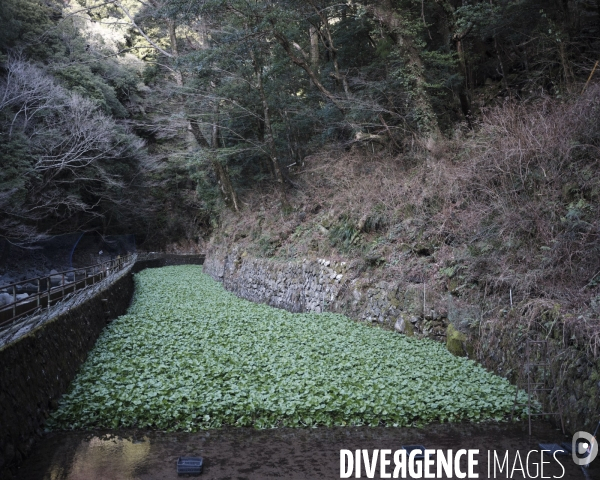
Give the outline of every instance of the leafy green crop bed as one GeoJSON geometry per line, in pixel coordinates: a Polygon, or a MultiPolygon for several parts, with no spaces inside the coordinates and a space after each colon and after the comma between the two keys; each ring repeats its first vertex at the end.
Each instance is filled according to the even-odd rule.
{"type": "Polygon", "coordinates": [[[143,427],[178,430],[194,430],[230,425],[265,427],[329,425],[405,425],[438,421],[501,419],[512,410],[515,390],[507,381],[486,371],[473,361],[452,356],[443,345],[430,341],[418,340],[355,322],[337,314],[296,314],[239,299],[203,273],[197,265],[145,270],[136,276],[136,293],[128,313],[114,321],[104,332],[48,424],[55,429],[106,427],[143,427]]]}

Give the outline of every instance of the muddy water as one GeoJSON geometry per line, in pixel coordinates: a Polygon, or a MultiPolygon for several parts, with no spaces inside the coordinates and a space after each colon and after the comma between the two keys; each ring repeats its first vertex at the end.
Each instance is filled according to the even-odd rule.
{"type": "MultiPolygon", "coordinates": [[[[494,450],[503,456],[508,450],[511,468],[518,450],[525,466],[526,453],[539,448],[538,443],[570,441],[570,437],[566,437],[549,425],[542,423],[534,425],[534,434],[530,439],[523,425],[475,425],[469,424],[433,425],[422,428],[332,428],[257,430],[249,429],[227,429],[193,433],[169,433],[134,431],[96,432],[62,432],[47,434],[18,472],[18,478],[25,480],[167,479],[177,478],[176,461],[179,456],[201,456],[205,458],[205,470],[200,478],[209,479],[340,479],[340,449],[400,449],[401,445],[419,444],[436,449],[480,449],[479,464],[475,469],[481,479],[492,478],[509,478],[505,473],[488,476],[487,452],[494,450]]],[[[546,478],[585,479],[600,479],[600,460],[596,460],[586,472],[576,466],[569,457],[560,457],[566,473],[550,458],[545,458],[544,474],[546,478]]],[[[512,478],[536,478],[534,462],[539,464],[539,454],[530,454],[530,475],[516,469],[512,478]]]]}

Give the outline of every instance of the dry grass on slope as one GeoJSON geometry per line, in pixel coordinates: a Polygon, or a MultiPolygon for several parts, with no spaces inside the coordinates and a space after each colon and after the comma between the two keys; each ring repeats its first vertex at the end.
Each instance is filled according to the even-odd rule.
{"type": "Polygon", "coordinates": [[[545,98],[529,104],[508,103],[485,113],[474,134],[440,142],[434,152],[411,150],[394,158],[372,150],[328,151],[307,158],[301,172],[294,178],[297,187],[289,192],[290,209],[283,209],[275,196],[245,195],[247,209],[241,218],[231,215],[225,217],[222,231],[261,254],[288,257],[324,255],[375,259],[396,276],[420,275],[458,289],[465,286],[507,302],[510,294],[521,305],[540,300],[578,314],[584,311],[585,338],[593,338],[597,329],[600,308],[600,89],[599,85],[567,103],[545,98]]]}

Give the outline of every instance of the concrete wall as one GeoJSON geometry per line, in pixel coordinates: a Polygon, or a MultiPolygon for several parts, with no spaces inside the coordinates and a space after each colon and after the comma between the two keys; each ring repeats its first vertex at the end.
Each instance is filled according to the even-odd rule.
{"type": "Polygon", "coordinates": [[[147,268],[158,268],[166,266],[181,265],[187,265],[191,264],[198,265],[202,265],[204,261],[204,255],[198,255],[194,254],[188,255],[166,254],[159,253],[157,254],[139,254],[136,262],[132,269],[132,273],[136,273],[147,268]]]}
{"type": "Polygon", "coordinates": [[[55,317],[16,341],[0,349],[0,474],[5,468],[4,475],[9,476],[8,468],[15,466],[28,454],[35,439],[41,435],[44,422],[51,410],[57,406],[57,401],[67,389],[108,321],[122,314],[127,310],[134,288],[132,275],[127,273],[86,301],[55,317]]]}
{"type": "Polygon", "coordinates": [[[132,297],[134,288],[133,274],[147,268],[155,268],[169,265],[202,264],[205,257],[198,255],[171,255],[159,254],[141,257],[129,271],[124,272],[120,278],[83,301],[78,302],[64,313],[59,314],[39,327],[0,349],[0,478],[11,478],[13,470],[29,452],[34,442],[42,433],[44,423],[50,411],[55,408],[61,395],[67,391],[69,386],[103,329],[109,321],[125,313],[132,297]]]}

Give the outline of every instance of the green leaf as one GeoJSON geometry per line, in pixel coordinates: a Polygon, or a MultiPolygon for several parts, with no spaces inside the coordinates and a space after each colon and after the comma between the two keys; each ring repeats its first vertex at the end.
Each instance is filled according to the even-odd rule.
{"type": "Polygon", "coordinates": [[[450,355],[442,345],[429,340],[417,340],[367,326],[336,314],[295,314],[237,298],[203,273],[197,265],[145,270],[135,276],[136,291],[128,312],[110,324],[103,333],[49,422],[50,428],[116,428],[120,426],[144,425],[159,429],[192,431],[229,425],[271,428],[278,426],[351,425],[405,425],[470,419],[475,421],[503,418],[512,411],[515,389],[504,379],[490,373],[472,361],[450,355]]]}

